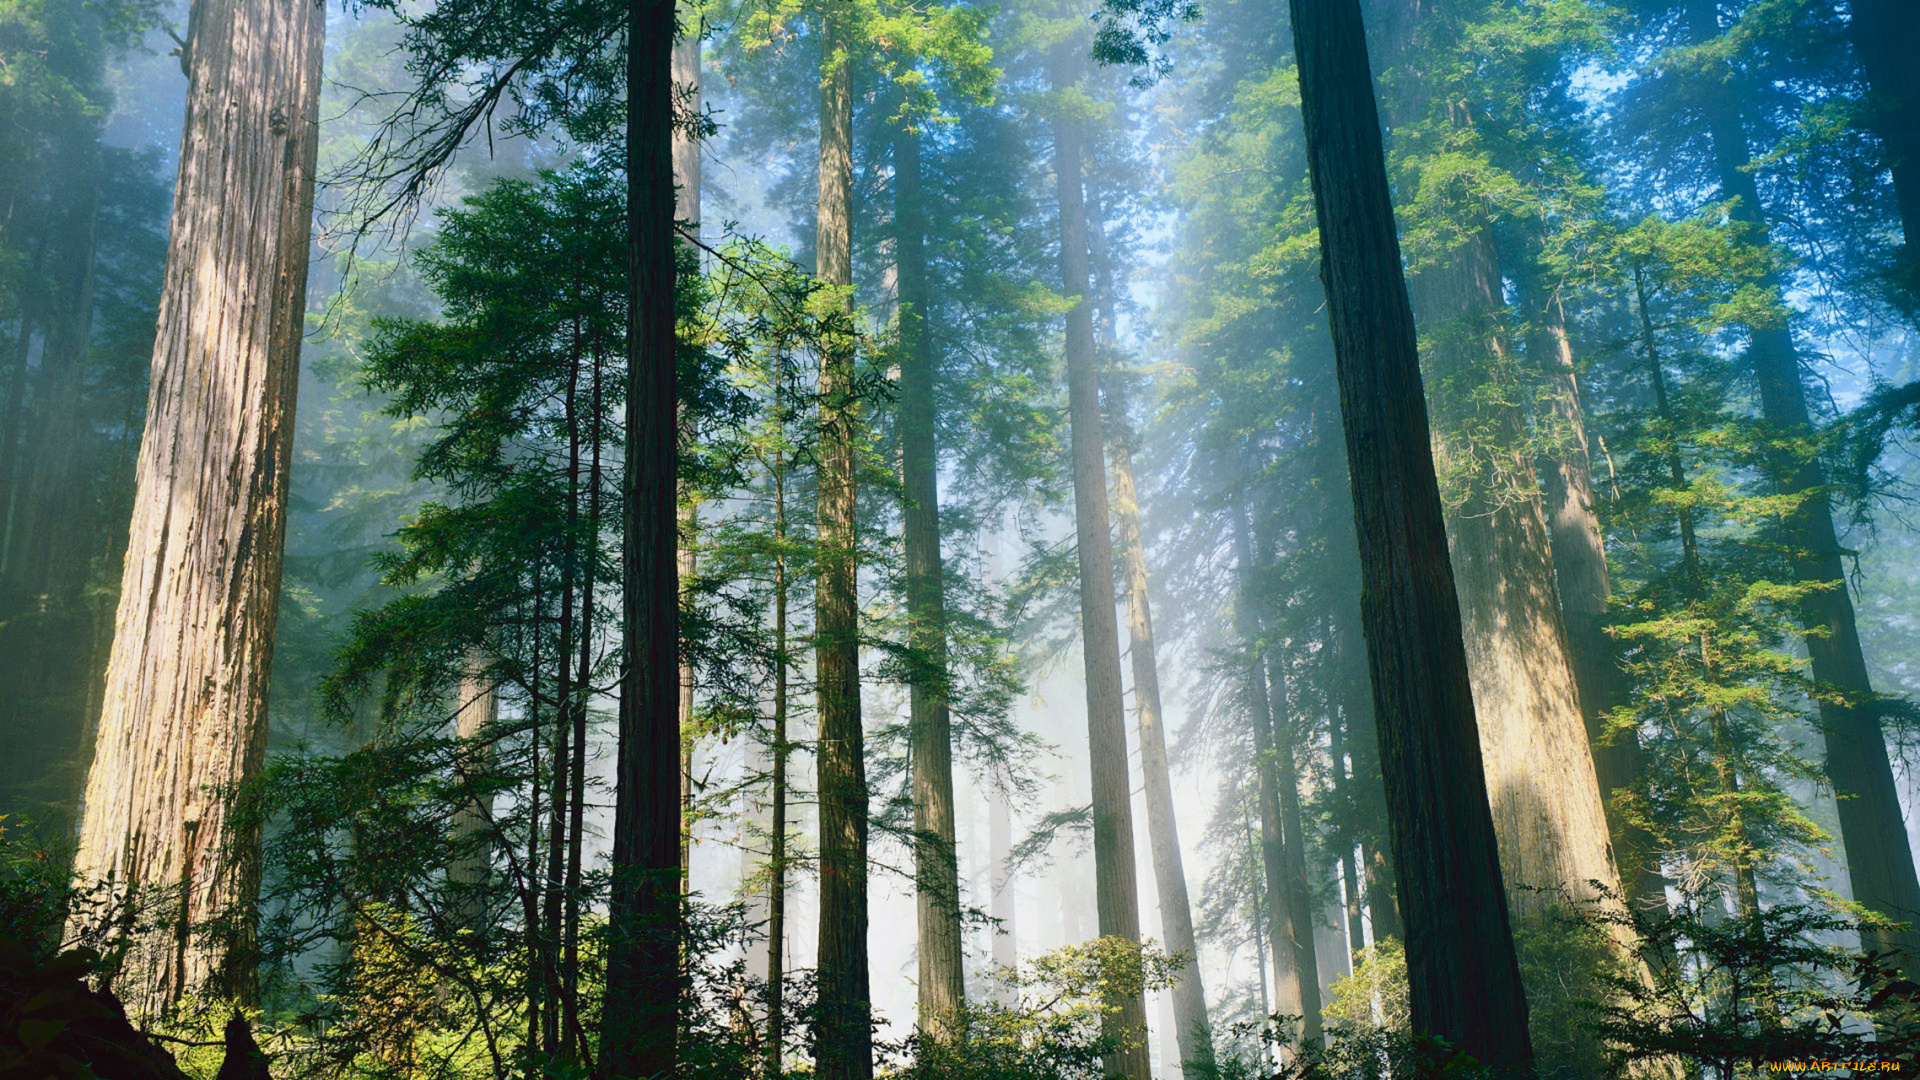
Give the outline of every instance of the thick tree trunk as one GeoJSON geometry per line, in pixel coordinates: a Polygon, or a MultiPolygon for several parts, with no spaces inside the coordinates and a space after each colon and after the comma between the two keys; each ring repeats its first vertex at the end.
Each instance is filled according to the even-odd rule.
{"type": "Polygon", "coordinates": [[[113,881],[117,891],[177,892],[178,910],[168,930],[137,941],[117,988],[136,1015],[148,1015],[190,993],[250,997],[253,983],[253,906],[258,884],[258,836],[233,825],[228,793],[256,776],[264,760],[267,687],[277,607],[312,209],[323,13],[305,0],[201,0],[192,10],[188,101],[130,538],[94,761],[89,773],[75,869],[82,879],[113,881]]]}
{"type": "Polygon", "coordinates": [[[1605,714],[1624,703],[1625,685],[1618,668],[1618,649],[1607,631],[1610,584],[1607,558],[1597,516],[1587,429],[1574,359],[1560,299],[1540,282],[1537,267],[1523,267],[1531,328],[1528,350],[1546,378],[1549,405],[1566,445],[1541,471],[1552,558],[1571,668],[1574,675],[1617,870],[1628,900],[1644,912],[1665,910],[1665,885],[1651,835],[1613,811],[1611,793],[1634,786],[1643,766],[1637,734],[1629,733],[1608,741],[1602,737],[1605,714]]]}
{"type": "MultiPolygon", "coordinates": [[[[1489,406],[1473,394],[1507,355],[1501,269],[1491,227],[1474,206],[1462,205],[1455,212],[1468,235],[1439,265],[1408,278],[1408,293],[1426,339],[1436,458],[1465,477],[1464,501],[1446,519],[1486,775],[1510,905],[1516,917],[1532,915],[1559,892],[1582,899],[1591,896],[1590,880],[1617,887],[1603,807],[1558,605],[1551,545],[1532,461],[1522,448],[1526,423],[1515,406],[1489,406]],[[1489,429],[1493,446],[1475,446],[1465,432],[1468,424],[1489,429]]],[[[1394,108],[1396,126],[1421,123],[1435,107],[1425,81],[1410,70],[1409,93],[1394,108]]],[[[1395,0],[1387,23],[1396,41],[1408,41],[1430,8],[1417,0],[1395,0]]],[[[1466,123],[1473,105],[1457,102],[1437,122],[1466,123]]],[[[1403,44],[1397,62],[1411,61],[1403,44]]]]}
{"type": "Polygon", "coordinates": [[[1346,439],[1363,580],[1362,615],[1368,647],[1398,882],[1404,916],[1413,1027],[1447,1040],[1499,1071],[1522,1077],[1533,1071],[1526,1005],[1512,943],[1470,685],[1426,418],[1412,311],[1407,299],[1358,0],[1291,0],[1292,25],[1346,439]]]}
{"type": "Polygon", "coordinates": [[[1881,137],[1905,239],[1904,262],[1905,287],[1920,301],[1920,123],[1914,119],[1920,112],[1920,68],[1912,60],[1920,48],[1920,6],[1909,0],[1851,0],[1850,32],[1868,84],[1868,114],[1874,131],[1881,137]]]}
{"type": "MultiPolygon", "coordinates": [[[[1092,331],[1088,237],[1082,175],[1082,135],[1078,118],[1061,112],[1052,118],[1055,172],[1059,206],[1063,294],[1075,301],[1066,316],[1065,341],[1082,632],[1090,748],[1096,899],[1100,935],[1138,943],[1140,935],[1129,773],[1114,591],[1109,510],[1097,364],[1092,331]]],[[[1115,995],[1104,1026],[1120,1047],[1105,1057],[1107,1075],[1142,1080],[1152,1077],[1144,994],[1115,995]]],[[[1071,45],[1056,48],[1051,65],[1052,86],[1061,90],[1078,82],[1078,56],[1071,45]]]]}
{"type": "Polygon", "coordinates": [[[902,469],[905,489],[904,528],[907,609],[914,676],[910,693],[910,734],[914,816],[918,951],[918,1022],[925,1031],[944,1031],[944,1020],[963,1004],[965,993],[948,692],[947,642],[938,500],[935,397],[936,363],[924,325],[929,296],[925,248],[926,220],[922,202],[919,131],[903,125],[894,135],[894,220],[900,350],[899,397],[902,469]]]}
{"type": "MultiPolygon", "coordinates": [[[[1119,548],[1128,606],[1128,651],[1133,679],[1149,837],[1165,949],[1188,958],[1170,992],[1174,1016],[1174,1036],[1183,1075],[1192,1080],[1213,1077],[1217,1069],[1185,878],[1169,765],[1152,624],[1148,575],[1132,456],[1133,439],[1124,378],[1116,377],[1106,384],[1112,479],[1112,508],[1118,527],[1119,548]]],[[[1114,273],[1106,242],[1103,216],[1097,199],[1090,208],[1088,233],[1101,316],[1099,332],[1101,351],[1111,355],[1116,346],[1114,273]]]]}
{"type": "Polygon", "coordinates": [[[605,1078],[674,1076],[680,988],[679,607],[676,505],[675,264],[671,54],[674,42],[673,0],[630,0],[627,69],[627,165],[629,256],[632,270],[628,341],[627,450],[622,486],[624,520],[622,666],[605,992],[598,1071],[605,1078]]]}
{"type": "MultiPolygon", "coordinates": [[[[1519,451],[1524,421],[1515,412],[1500,418],[1507,445],[1490,450],[1503,461],[1471,464],[1473,492],[1447,522],[1482,749],[1509,903],[1516,917],[1531,915],[1560,890],[1577,899],[1591,896],[1590,880],[1615,884],[1604,811],[1559,611],[1550,539],[1539,497],[1531,493],[1534,465],[1519,451]],[[1504,491],[1495,470],[1510,471],[1518,488],[1504,491]]],[[[1498,262],[1489,232],[1482,231],[1453,253],[1450,264],[1410,278],[1409,289],[1417,316],[1431,316],[1429,368],[1435,375],[1436,452],[1442,458],[1475,453],[1450,429],[1467,419],[1474,405],[1445,391],[1450,381],[1472,379],[1482,349],[1496,357],[1507,348],[1498,328],[1501,307],[1498,262]]]]}
{"type": "MultiPolygon", "coordinates": [[[[1910,925],[1920,918],[1920,889],[1869,674],[1864,659],[1829,504],[1822,493],[1828,480],[1818,458],[1801,460],[1782,452],[1772,463],[1773,479],[1784,492],[1813,492],[1787,518],[1783,535],[1796,552],[1795,573],[1799,581],[1832,583],[1836,586],[1813,593],[1802,603],[1801,614],[1813,677],[1840,697],[1822,699],[1819,709],[1827,747],[1826,774],[1834,789],[1854,902],[1910,925]]],[[[1723,82],[1703,87],[1702,102],[1723,196],[1735,198],[1734,217],[1755,226],[1754,244],[1767,245],[1768,220],[1752,173],[1740,104],[1723,82]]],[[[1806,437],[1813,428],[1797,352],[1787,326],[1750,326],[1749,361],[1759,387],[1762,414],[1767,423],[1791,437],[1806,437]]],[[[1920,933],[1873,929],[1862,932],[1865,947],[1902,955],[1901,970],[1911,976],[1920,971],[1920,933]]],[[[1688,0],[1688,21],[1694,43],[1703,44],[1720,35],[1717,5],[1710,0],[1688,0]]],[[[1775,299],[1784,302],[1779,281],[1769,282],[1775,299]]]]}
{"type": "MultiPolygon", "coordinates": [[[[868,805],[859,683],[855,489],[858,412],[850,326],[821,351],[816,628],[820,909],[817,958],[818,988],[817,1072],[821,1080],[869,1080],[873,1072],[867,935],[868,923],[867,872],[868,805]]],[[[851,285],[851,35],[831,11],[823,20],[817,239],[817,276],[831,286],[851,285]]]]}

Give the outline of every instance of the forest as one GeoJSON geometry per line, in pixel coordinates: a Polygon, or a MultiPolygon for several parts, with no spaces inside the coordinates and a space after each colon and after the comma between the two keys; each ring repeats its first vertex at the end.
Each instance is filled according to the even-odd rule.
{"type": "Polygon", "coordinates": [[[1920,0],[0,0],[0,1079],[13,1080],[1659,1080],[1920,1074],[1920,0]]]}

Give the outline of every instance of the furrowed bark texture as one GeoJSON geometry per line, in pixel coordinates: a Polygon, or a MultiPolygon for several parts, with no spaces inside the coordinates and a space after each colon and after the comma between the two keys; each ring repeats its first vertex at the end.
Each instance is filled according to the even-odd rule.
{"type": "Polygon", "coordinates": [[[938,502],[935,393],[936,367],[924,323],[929,291],[925,249],[926,220],[922,203],[919,133],[903,126],[894,137],[895,250],[900,346],[899,402],[905,495],[904,526],[909,643],[914,653],[914,679],[910,692],[910,735],[913,788],[918,946],[918,1022],[924,1030],[940,1031],[965,997],[948,688],[948,654],[938,502]]]}
{"type": "MultiPolygon", "coordinates": [[[[1799,581],[1835,583],[1803,600],[1801,615],[1813,678],[1844,698],[1820,702],[1820,713],[1827,749],[1826,771],[1835,793],[1853,900],[1910,926],[1920,919],[1920,889],[1871,682],[1864,659],[1825,486],[1828,480],[1818,458],[1804,458],[1782,451],[1771,464],[1776,483],[1785,491],[1815,491],[1787,517],[1783,538],[1796,550],[1795,573],[1799,581]]],[[[1766,245],[1769,225],[1750,164],[1742,113],[1731,86],[1721,81],[1700,90],[1722,195],[1737,199],[1733,216],[1756,227],[1755,244],[1766,245]]],[[[1796,347],[1786,325],[1752,326],[1747,356],[1760,390],[1762,417],[1789,437],[1806,437],[1813,429],[1796,347]]],[[[1920,933],[1870,929],[1861,932],[1865,948],[1902,955],[1899,968],[1910,977],[1920,972],[1920,933]]],[[[1717,7],[1711,0],[1688,0],[1688,25],[1695,43],[1705,43],[1720,35],[1717,7]]],[[[1779,281],[1768,282],[1776,299],[1785,304],[1779,281]]]]}
{"type": "MultiPolygon", "coordinates": [[[[1212,1077],[1217,1069],[1196,946],[1172,790],[1152,625],[1148,574],[1132,455],[1133,437],[1124,378],[1115,378],[1105,387],[1112,477],[1112,509],[1116,520],[1128,611],[1128,650],[1133,680],[1150,843],[1165,949],[1188,957],[1171,989],[1174,1031],[1182,1073],[1194,1080],[1212,1077]]],[[[1100,309],[1099,351],[1111,356],[1116,346],[1114,271],[1105,235],[1104,217],[1097,199],[1089,207],[1089,246],[1100,309]]]]}
{"type": "Polygon", "coordinates": [[[1499,859],[1487,793],[1426,417],[1413,318],[1404,283],[1358,0],[1290,0],[1306,137],[1340,389],[1363,582],[1362,606],[1406,941],[1414,1029],[1443,1037],[1497,1070],[1523,1077],[1533,1070],[1526,1007],[1507,919],[1499,859]]]}
{"type": "Polygon", "coordinates": [[[313,197],[323,13],[307,0],[201,0],[191,11],[188,103],[131,529],[95,753],[88,779],[74,870],[85,880],[110,880],[118,890],[177,890],[178,917],[137,942],[117,989],[134,1015],[149,1015],[189,994],[252,996],[253,912],[259,877],[257,830],[234,827],[229,789],[258,775],[265,751],[267,689],[279,586],[313,197]]]}
{"type": "Polygon", "coordinates": [[[629,257],[632,275],[628,341],[627,454],[622,484],[624,521],[622,667],[605,993],[598,1072],[606,1080],[674,1076],[679,1005],[680,877],[679,593],[677,560],[674,198],[671,59],[675,24],[673,0],[632,0],[628,6],[627,159],[629,257]]]}
{"type": "MultiPolygon", "coordinates": [[[[1577,899],[1591,896],[1590,880],[1615,883],[1604,811],[1559,611],[1551,544],[1539,496],[1520,490],[1500,490],[1489,468],[1475,463],[1474,494],[1446,519],[1486,774],[1510,905],[1516,918],[1533,913],[1553,895],[1529,890],[1563,890],[1577,899]]],[[[1495,325],[1500,305],[1499,271],[1490,235],[1484,231],[1451,255],[1451,265],[1415,275],[1408,283],[1415,310],[1443,323],[1459,313],[1478,325],[1447,324],[1433,334],[1429,368],[1436,375],[1435,415],[1443,417],[1433,433],[1440,456],[1475,454],[1455,432],[1472,408],[1462,387],[1446,385],[1477,367],[1476,348],[1495,354],[1506,348],[1495,325]]],[[[1517,448],[1524,437],[1521,419],[1514,413],[1501,417],[1503,446],[1487,449],[1524,484],[1533,481],[1533,468],[1517,448]]]]}
{"type": "MultiPolygon", "coordinates": [[[[1508,363],[1501,267],[1490,224],[1465,194],[1455,214],[1468,237],[1435,266],[1407,277],[1410,301],[1425,335],[1436,460],[1462,475],[1469,490],[1446,521],[1486,774],[1510,904],[1516,917],[1532,916],[1560,891],[1578,899],[1592,896],[1591,880],[1617,888],[1604,812],[1559,610],[1551,548],[1533,463],[1524,448],[1525,423],[1516,406],[1480,402],[1475,393],[1508,363]]],[[[1445,103],[1445,118],[1429,116],[1436,108],[1417,69],[1409,70],[1411,92],[1391,108],[1397,128],[1429,121],[1457,126],[1472,123],[1475,102],[1445,103]]],[[[1394,0],[1387,23],[1397,64],[1414,65],[1420,49],[1410,47],[1427,6],[1420,0],[1394,0]]]]}
{"type": "MultiPolygon", "coordinates": [[[[1334,444],[1323,449],[1319,474],[1326,504],[1326,544],[1336,560],[1328,573],[1335,584],[1331,617],[1341,675],[1340,728],[1346,753],[1349,782],[1344,801],[1336,794],[1336,803],[1352,807],[1353,840],[1362,851],[1355,859],[1355,879],[1364,880],[1364,905],[1374,940],[1404,939],[1389,856],[1387,813],[1361,609],[1361,576],[1353,518],[1342,512],[1347,496],[1349,469],[1344,445],[1334,444]]],[[[1336,378],[1335,394],[1315,420],[1321,431],[1331,433],[1339,423],[1336,378]]],[[[1353,950],[1366,940],[1363,931],[1349,931],[1353,950]]],[[[1358,915],[1361,898],[1350,889],[1349,906],[1358,915]]]]}
{"type": "MultiPolygon", "coordinates": [[[[821,1080],[868,1080],[873,1074],[868,956],[867,842],[868,806],[859,682],[855,491],[857,419],[851,339],[845,336],[824,348],[821,361],[816,624],[820,907],[817,950],[818,1014],[816,1069],[821,1080]]],[[[851,36],[831,13],[823,21],[816,276],[832,286],[851,284],[851,36]]]]}
{"type": "MultiPolygon", "coordinates": [[[[1063,113],[1053,116],[1054,164],[1060,218],[1062,291],[1076,301],[1066,317],[1065,339],[1083,647],[1089,731],[1097,913],[1099,934],[1138,943],[1140,935],[1129,773],[1114,591],[1110,523],[1097,364],[1093,346],[1088,239],[1082,173],[1082,136],[1077,118],[1063,113]]],[[[1144,994],[1118,995],[1104,1025],[1120,1046],[1105,1059],[1106,1075],[1148,1080],[1151,1076],[1144,994]]],[[[1075,55],[1066,46],[1056,51],[1050,69],[1056,91],[1078,85],[1075,55]]]]}
{"type": "Polygon", "coordinates": [[[1566,445],[1542,470],[1544,504],[1568,653],[1577,688],[1615,863],[1627,899],[1641,910],[1659,912],[1666,907],[1665,885],[1651,835],[1613,811],[1612,792],[1633,786],[1641,773],[1642,756],[1637,734],[1629,732],[1608,740],[1603,733],[1604,714],[1623,703],[1625,687],[1618,668],[1618,649],[1607,631],[1610,582],[1607,558],[1597,516],[1587,429],[1572,349],[1559,297],[1548,294],[1533,267],[1523,268],[1533,330],[1528,349],[1546,377],[1549,405],[1566,445]]]}

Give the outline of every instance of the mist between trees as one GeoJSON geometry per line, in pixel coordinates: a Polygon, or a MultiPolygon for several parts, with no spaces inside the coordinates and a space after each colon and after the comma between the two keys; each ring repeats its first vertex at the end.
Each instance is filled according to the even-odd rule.
{"type": "Polygon", "coordinates": [[[1732,1077],[1920,1070],[1920,900],[1912,833],[1920,676],[1920,462],[1920,6],[1901,0],[813,0],[360,0],[341,9],[297,0],[21,0],[0,9],[0,1076],[1090,1080],[1732,1077]]]}

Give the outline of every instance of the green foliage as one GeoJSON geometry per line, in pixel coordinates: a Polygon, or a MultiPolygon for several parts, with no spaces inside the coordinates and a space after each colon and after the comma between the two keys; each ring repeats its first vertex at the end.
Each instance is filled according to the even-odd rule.
{"type": "Polygon", "coordinates": [[[1674,1059],[1710,1068],[1720,1077],[1763,1076],[1781,1062],[1897,1062],[1909,1070],[1920,1053],[1920,990],[1898,978],[1884,957],[1861,953],[1843,943],[1855,935],[1859,922],[1828,902],[1778,903],[1753,912],[1729,912],[1718,890],[1689,890],[1671,913],[1650,917],[1613,907],[1595,908],[1594,920],[1603,930],[1625,929],[1642,942],[1647,968],[1607,977],[1614,996],[1588,1021],[1622,1067],[1674,1059]]]}
{"type": "Polygon", "coordinates": [[[1168,987],[1177,978],[1183,960],[1116,937],[1103,937],[1038,956],[1011,968],[994,969],[990,977],[993,987],[944,1021],[941,1032],[919,1031],[896,1051],[904,1059],[893,1066],[890,1075],[921,1080],[1096,1080],[1102,1076],[1102,1059],[1124,1040],[1144,1040],[1145,1032],[1113,1031],[1109,1021],[1124,998],[1168,987]]]}

